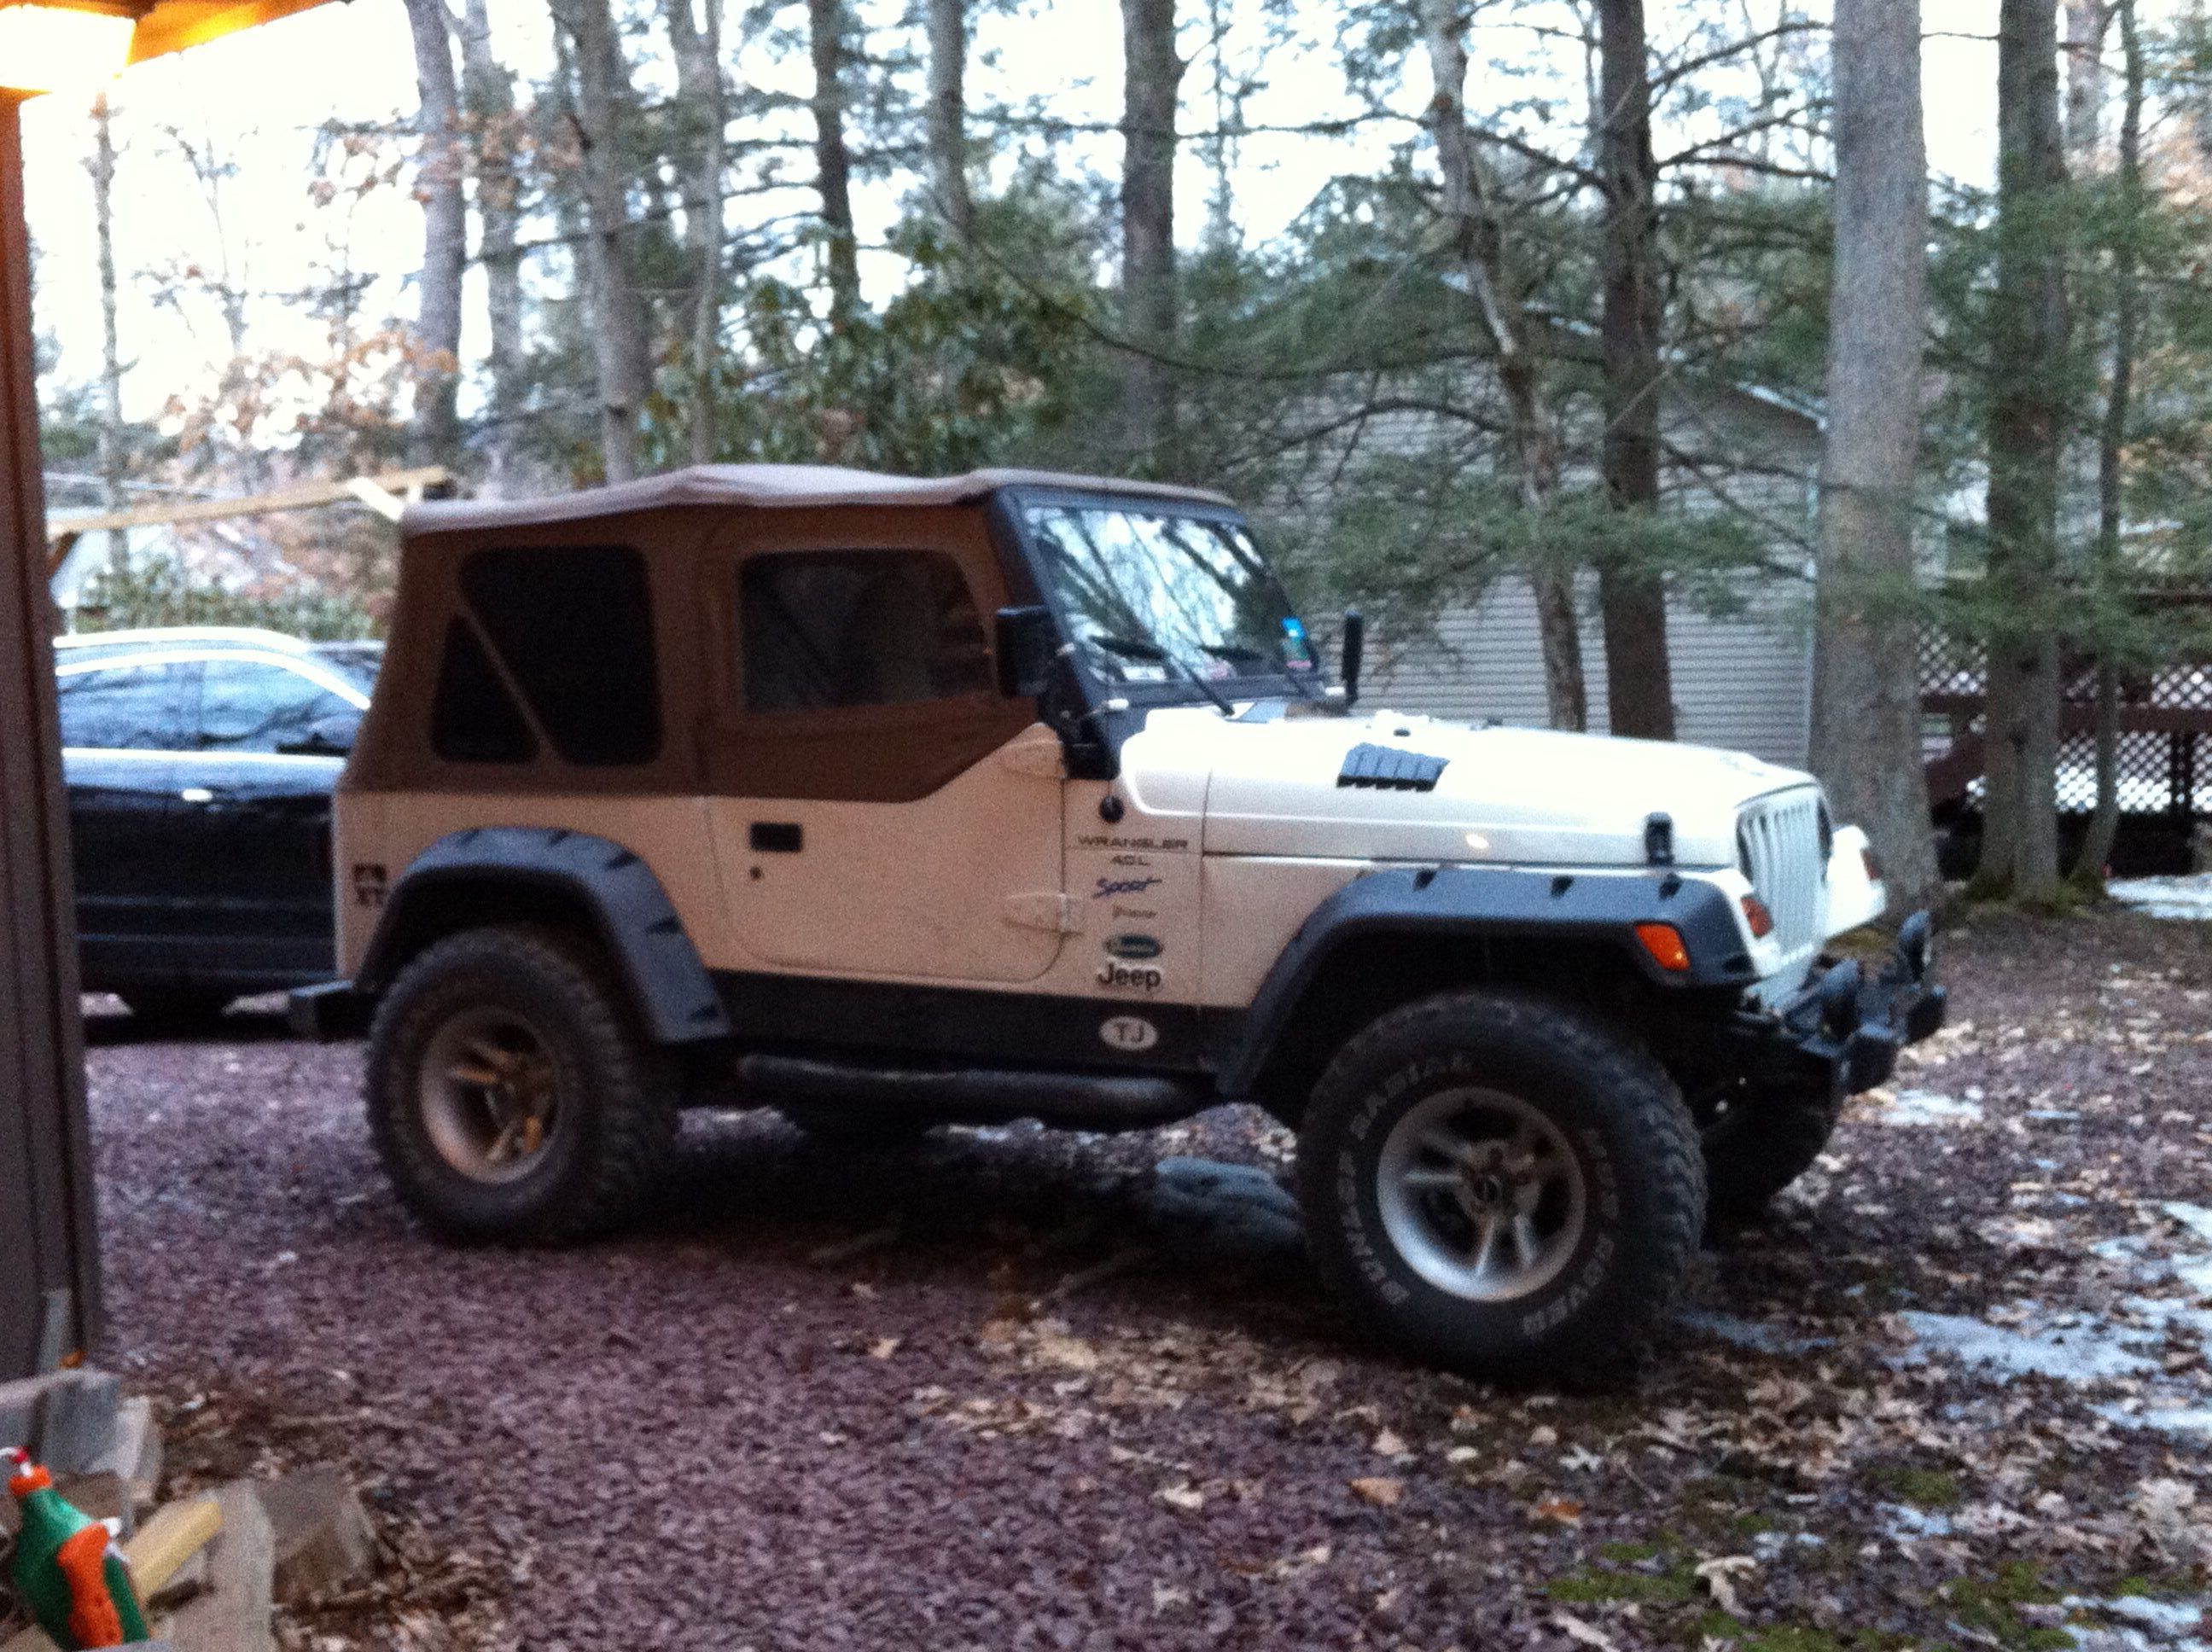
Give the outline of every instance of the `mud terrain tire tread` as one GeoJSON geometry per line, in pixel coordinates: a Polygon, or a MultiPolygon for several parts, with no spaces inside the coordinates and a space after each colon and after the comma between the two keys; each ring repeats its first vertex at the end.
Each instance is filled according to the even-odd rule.
{"type": "Polygon", "coordinates": [[[423,1223],[448,1240],[571,1243],[612,1231],[633,1215],[666,1165],[677,1126],[673,1080],[659,1053],[640,1034],[596,950],[580,938],[550,926],[516,925],[467,929],[433,943],[404,966],[378,1006],[368,1047],[366,1095],[373,1145],[404,1204],[423,1223]],[[413,1081],[425,1044],[446,1016],[486,994],[526,1006],[563,1070],[562,1105],[581,1112],[568,1126],[565,1157],[547,1175],[500,1187],[472,1182],[444,1163],[422,1128],[413,1081]]]}
{"type": "Polygon", "coordinates": [[[1322,1276],[1382,1335],[1411,1354],[1484,1376],[1511,1379],[1600,1372],[1632,1351],[1637,1335],[1669,1309],[1700,1248],[1706,1202],[1705,1162],[1696,1126],[1674,1083],[1650,1053],[1607,1031],[1572,1008],[1535,995],[1500,989],[1452,992],[1411,1002],[1382,1016],[1345,1043],[1316,1086],[1299,1140],[1297,1181],[1311,1248],[1322,1276]],[[1428,1093],[1409,1083],[1398,1097],[1374,1102],[1377,1086],[1415,1062],[1449,1049],[1469,1052],[1475,1067],[1467,1080],[1526,1096],[1531,1102],[1571,1090],[1577,1129],[1602,1132],[1618,1177],[1618,1218],[1606,1222],[1593,1190],[1590,1229],[1609,1230],[1613,1256],[1579,1309],[1538,1331],[1527,1327],[1526,1314],[1590,1264],[1581,1260],[1523,1303],[1480,1305],[1455,1297],[1421,1279],[1401,1261],[1373,1212],[1375,1164],[1394,1109],[1428,1093]],[[1362,1239],[1386,1264],[1397,1299],[1391,1300],[1356,1254],[1362,1239]],[[1372,1238],[1348,1234],[1343,1213],[1344,1187],[1353,1187],[1372,1238]],[[1369,1118],[1363,1142],[1351,1127],[1363,1108],[1369,1118]],[[1353,1154],[1348,1181],[1341,1161],[1353,1154]]]}

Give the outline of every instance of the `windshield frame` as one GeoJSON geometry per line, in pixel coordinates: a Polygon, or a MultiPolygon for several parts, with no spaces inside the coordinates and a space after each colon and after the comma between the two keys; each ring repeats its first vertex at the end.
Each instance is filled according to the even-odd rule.
{"type": "Polygon", "coordinates": [[[1285,670],[1234,668],[1228,674],[1193,680],[1170,666],[1164,680],[1156,683],[1120,681],[1101,673],[1085,649],[1073,644],[1075,619],[1050,577],[1048,563],[1029,515],[1037,507],[1066,507],[1181,518],[1233,526],[1249,537],[1265,566],[1267,586],[1286,614],[1303,621],[1245,513],[1233,505],[1196,498],[1133,491],[1026,486],[1005,489],[1000,499],[1037,598],[1048,610],[1085,692],[1094,708],[1112,698],[1125,701],[1132,708],[1212,705],[1215,696],[1237,703],[1322,698],[1331,682],[1319,648],[1305,635],[1312,668],[1300,677],[1285,670]]]}

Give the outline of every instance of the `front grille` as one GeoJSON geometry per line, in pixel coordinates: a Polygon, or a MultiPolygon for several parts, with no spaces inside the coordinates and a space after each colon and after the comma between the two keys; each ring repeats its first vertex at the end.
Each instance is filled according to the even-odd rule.
{"type": "Polygon", "coordinates": [[[1743,869],[1759,898],[1773,917],[1776,938],[1790,955],[1814,947],[1820,941],[1826,865],[1821,800],[1817,791],[1808,789],[1748,805],[1739,818],[1738,841],[1743,869]]]}

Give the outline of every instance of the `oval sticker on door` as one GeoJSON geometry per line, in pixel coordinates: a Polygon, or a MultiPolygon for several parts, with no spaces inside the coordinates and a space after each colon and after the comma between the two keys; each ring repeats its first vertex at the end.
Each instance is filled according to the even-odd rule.
{"type": "Polygon", "coordinates": [[[1104,950],[1109,956],[1124,960],[1147,960],[1158,957],[1164,951],[1163,944],[1152,935],[1135,932],[1125,932],[1110,937],[1103,943],[1104,950]]]}
{"type": "Polygon", "coordinates": [[[1121,1016],[1109,1018],[1102,1023],[1099,1035],[1103,1042],[1117,1050],[1134,1053],[1149,1049],[1158,1043],[1159,1034],[1154,1023],[1141,1017],[1121,1016]]]}

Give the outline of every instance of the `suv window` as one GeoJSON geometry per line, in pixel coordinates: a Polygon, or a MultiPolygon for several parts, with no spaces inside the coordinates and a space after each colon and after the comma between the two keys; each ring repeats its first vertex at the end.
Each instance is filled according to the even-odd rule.
{"type": "Polygon", "coordinates": [[[348,701],[282,665],[245,659],[210,659],[203,667],[199,744],[206,750],[245,752],[335,753],[350,745],[358,715],[348,701]]]}
{"type": "Polygon", "coordinates": [[[582,767],[647,763],[660,751],[661,728],[651,606],[643,557],[630,546],[490,549],[471,555],[459,571],[462,593],[550,742],[562,759],[582,767]]]}
{"type": "Polygon", "coordinates": [[[935,551],[842,550],[776,553],[750,558],[741,568],[739,601],[745,703],[752,712],[782,712],[906,703],[975,694],[990,688],[988,640],[965,580],[952,557],[935,551]]]}
{"type": "Polygon", "coordinates": [[[192,749],[196,743],[192,708],[199,668],[194,664],[181,662],[99,667],[61,675],[57,683],[63,742],[68,747],[112,750],[179,750],[192,749]]]}

